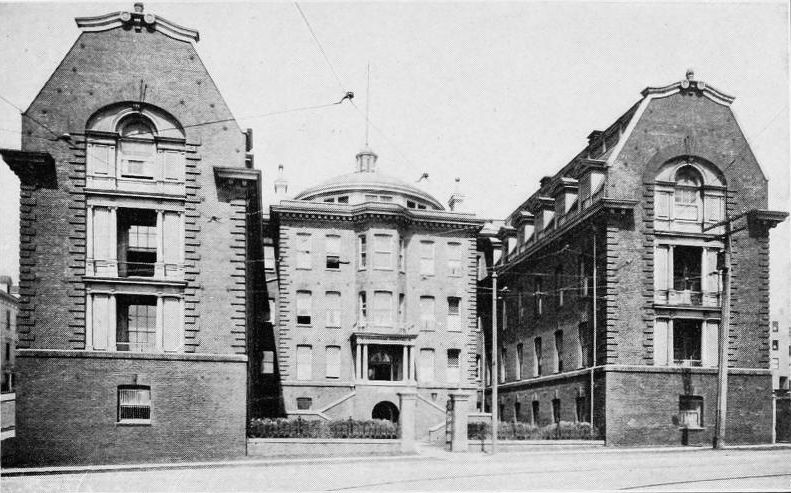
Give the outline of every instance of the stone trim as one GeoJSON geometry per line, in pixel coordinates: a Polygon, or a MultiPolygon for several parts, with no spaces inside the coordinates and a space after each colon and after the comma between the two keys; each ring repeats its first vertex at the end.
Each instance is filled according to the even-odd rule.
{"type": "Polygon", "coordinates": [[[75,350],[40,349],[21,349],[17,351],[17,358],[65,358],[88,359],[109,359],[186,361],[226,362],[231,363],[247,363],[247,355],[226,354],[190,353],[144,353],[91,351],[75,350]]]}

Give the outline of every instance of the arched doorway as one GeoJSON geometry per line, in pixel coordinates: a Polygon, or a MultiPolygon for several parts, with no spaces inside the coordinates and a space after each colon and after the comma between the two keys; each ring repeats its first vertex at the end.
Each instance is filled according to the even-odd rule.
{"type": "Polygon", "coordinates": [[[397,406],[390,402],[386,401],[382,401],[375,405],[372,411],[372,419],[379,419],[388,420],[394,423],[398,423],[399,413],[397,406]]]}

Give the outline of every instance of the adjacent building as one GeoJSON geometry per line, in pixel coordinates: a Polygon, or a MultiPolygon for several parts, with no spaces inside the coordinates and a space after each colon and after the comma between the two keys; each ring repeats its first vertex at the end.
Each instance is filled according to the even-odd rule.
{"type": "Polygon", "coordinates": [[[772,371],[773,389],[781,391],[789,391],[789,377],[791,377],[791,327],[781,327],[780,322],[776,320],[771,322],[771,331],[769,335],[770,341],[770,368],[772,371]]]}
{"type": "MultiPolygon", "coordinates": [[[[2,413],[0,417],[1,435],[2,440],[14,438],[16,433],[15,426],[15,380],[15,355],[17,342],[16,323],[18,308],[18,301],[11,277],[7,276],[0,276],[0,345],[2,352],[0,359],[0,366],[2,370],[2,383],[0,387],[0,405],[2,413]]],[[[9,448],[6,441],[2,447],[4,451],[9,448]]]]}
{"type": "MultiPolygon", "coordinates": [[[[491,362],[491,351],[497,351],[500,364],[493,371],[500,384],[499,409],[502,418],[544,425],[564,421],[592,421],[609,445],[710,443],[715,422],[719,336],[725,331],[729,371],[726,443],[768,443],[772,435],[772,387],[769,340],[769,230],[788,215],[767,210],[767,181],[730,108],[733,98],[696,79],[690,71],[685,79],[669,86],[645,88],[641,99],[607,129],[590,133],[588,145],[556,174],[542,178],[539,189],[510,214],[501,228],[480,237],[481,256],[499,273],[498,346],[493,349],[488,335],[486,362],[491,362]],[[732,275],[730,320],[723,319],[723,269],[729,267],[732,275]],[[730,265],[723,265],[723,253],[730,241],[732,252],[730,265]]],[[[483,327],[491,327],[491,293],[483,289],[478,295],[483,327]]],[[[482,280],[482,287],[492,286],[490,276],[482,280]]]]}
{"type": "Polygon", "coordinates": [[[397,422],[404,405],[414,406],[418,437],[443,426],[449,391],[464,391],[471,396],[476,387],[478,330],[476,316],[476,237],[484,222],[459,209],[464,195],[453,193],[447,211],[438,200],[415,186],[377,170],[377,155],[367,147],[357,154],[355,171],[313,186],[271,207],[268,229],[274,236],[278,289],[274,338],[261,354],[261,372],[278,382],[282,411],[291,416],[319,416],[325,418],[386,419],[397,422]]]}
{"type": "Polygon", "coordinates": [[[130,11],[76,19],[80,35],[23,116],[21,150],[1,150],[4,160],[20,178],[20,287],[17,364],[17,462],[27,464],[130,462],[244,455],[248,392],[255,392],[247,378],[248,347],[264,320],[258,297],[266,298],[261,265],[259,173],[252,168],[251,135],[239,127],[197,53],[198,32],[144,11],[142,3],[130,11]]]}

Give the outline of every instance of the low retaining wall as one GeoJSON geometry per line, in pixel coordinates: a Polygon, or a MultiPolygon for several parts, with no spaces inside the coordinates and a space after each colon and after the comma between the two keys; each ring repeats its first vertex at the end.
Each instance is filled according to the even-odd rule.
{"type": "MultiPolygon", "coordinates": [[[[605,442],[602,440],[498,440],[497,444],[498,452],[516,452],[542,450],[552,450],[570,448],[577,449],[605,447],[605,442]]],[[[491,451],[491,440],[483,441],[469,439],[468,450],[471,452],[487,452],[491,451]]]]}
{"type": "Polygon", "coordinates": [[[295,456],[314,457],[337,456],[399,455],[401,455],[401,439],[319,439],[297,438],[249,438],[248,442],[247,455],[253,457],[274,457],[295,456]]]}

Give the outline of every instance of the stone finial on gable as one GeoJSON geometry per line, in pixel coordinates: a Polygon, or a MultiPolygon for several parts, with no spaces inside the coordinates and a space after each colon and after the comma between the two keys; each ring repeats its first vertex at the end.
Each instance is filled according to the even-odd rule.
{"type": "Polygon", "coordinates": [[[112,30],[119,27],[126,28],[133,28],[137,32],[143,32],[145,27],[145,31],[152,32],[156,31],[174,39],[187,42],[199,40],[199,33],[195,30],[183,27],[151,13],[144,13],[144,4],[140,2],[135,2],[132,11],[117,12],[93,17],[79,17],[74,20],[80,29],[87,32],[96,32],[112,30]]]}

